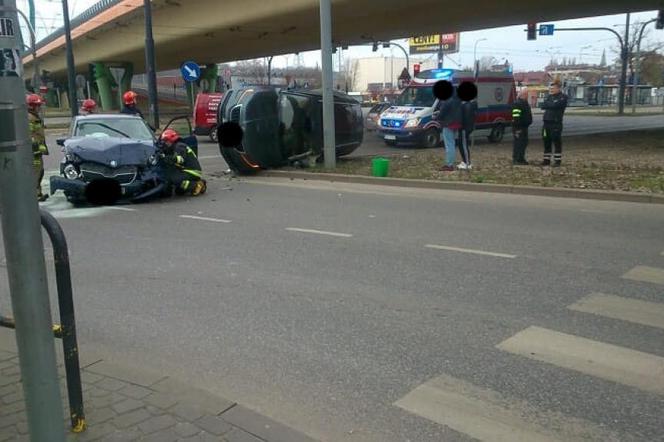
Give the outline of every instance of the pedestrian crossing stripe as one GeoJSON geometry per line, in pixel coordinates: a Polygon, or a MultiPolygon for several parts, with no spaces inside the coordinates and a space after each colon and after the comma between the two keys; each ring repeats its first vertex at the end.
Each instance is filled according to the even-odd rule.
{"type": "Polygon", "coordinates": [[[589,421],[565,415],[557,412],[538,409],[525,401],[510,397],[489,389],[482,388],[462,380],[446,375],[441,375],[422,384],[394,403],[398,407],[476,439],[484,441],[509,442],[536,442],[617,441],[624,440],[624,435],[618,435],[589,421]]]}
{"type": "Polygon", "coordinates": [[[599,293],[593,293],[573,304],[567,307],[571,310],[622,320],[638,324],[664,329],[664,304],[649,302],[641,300],[610,295],[599,293]]]}
{"type": "Polygon", "coordinates": [[[628,279],[643,282],[647,282],[657,284],[664,285],[664,269],[645,266],[639,265],[630,270],[622,276],[624,279],[628,279]]]}
{"type": "Polygon", "coordinates": [[[497,348],[517,355],[544,362],[632,387],[648,392],[664,395],[664,358],[659,356],[593,340],[534,326],[531,326],[499,344],[497,348]]]}

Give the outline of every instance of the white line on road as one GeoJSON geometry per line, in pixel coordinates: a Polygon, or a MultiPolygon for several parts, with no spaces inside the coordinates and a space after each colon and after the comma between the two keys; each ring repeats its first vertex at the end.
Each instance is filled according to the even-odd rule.
{"type": "Polygon", "coordinates": [[[615,435],[591,422],[547,410],[539,410],[525,401],[505,396],[495,391],[479,387],[465,381],[445,375],[441,375],[417,387],[395,403],[396,406],[479,440],[508,442],[519,441],[527,442],[572,441],[598,441],[619,440],[615,435]]]}
{"type": "Polygon", "coordinates": [[[561,367],[637,388],[649,392],[660,394],[664,394],[664,358],[659,356],[593,340],[538,327],[531,326],[497,345],[499,349],[515,354],[561,367]]]}
{"type": "Polygon", "coordinates": [[[471,249],[430,244],[425,245],[426,249],[427,248],[442,250],[453,251],[467,253],[498,257],[504,258],[513,259],[517,257],[517,255],[493,252],[471,249]]]}
{"type": "Polygon", "coordinates": [[[352,234],[334,232],[300,228],[289,227],[284,230],[293,232],[297,232],[314,234],[331,236],[349,238],[353,236],[352,234]]]}
{"type": "Polygon", "coordinates": [[[202,156],[198,157],[199,160],[212,159],[221,159],[223,158],[219,155],[213,155],[209,156],[202,156]]]}
{"type": "Polygon", "coordinates": [[[196,216],[190,215],[180,215],[180,218],[197,220],[204,221],[220,223],[231,223],[232,221],[230,220],[213,218],[196,216]]]}
{"type": "Polygon", "coordinates": [[[623,275],[622,278],[651,283],[664,285],[664,269],[645,266],[637,266],[632,269],[623,275]]]}
{"type": "Polygon", "coordinates": [[[105,208],[112,210],[125,211],[133,212],[138,210],[134,208],[132,208],[116,206],[106,206],[105,208]]]}
{"type": "Polygon", "coordinates": [[[593,293],[573,304],[567,307],[571,310],[603,316],[635,323],[664,329],[664,304],[649,302],[631,298],[627,298],[599,293],[593,293]]]}

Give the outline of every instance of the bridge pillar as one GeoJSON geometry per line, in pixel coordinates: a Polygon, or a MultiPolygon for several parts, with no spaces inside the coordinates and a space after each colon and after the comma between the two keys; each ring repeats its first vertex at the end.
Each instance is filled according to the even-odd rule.
{"type": "Polygon", "coordinates": [[[124,71],[120,81],[120,95],[124,94],[126,91],[131,90],[132,81],[134,70],[133,63],[122,63],[121,67],[125,70],[124,71]]]}
{"type": "Polygon", "coordinates": [[[201,70],[201,74],[200,81],[198,82],[201,92],[210,93],[217,92],[218,74],[218,67],[216,63],[208,63],[206,67],[201,70]],[[205,89],[203,86],[203,80],[206,80],[207,86],[205,89]]]}
{"type": "Polygon", "coordinates": [[[92,68],[92,78],[99,94],[99,98],[101,107],[104,111],[111,111],[115,106],[113,90],[117,85],[109,68],[103,62],[95,62],[91,64],[92,68]]]}

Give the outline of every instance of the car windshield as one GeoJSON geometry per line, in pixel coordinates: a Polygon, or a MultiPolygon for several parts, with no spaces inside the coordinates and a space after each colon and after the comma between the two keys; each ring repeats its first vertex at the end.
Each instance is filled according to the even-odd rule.
{"type": "Polygon", "coordinates": [[[407,87],[397,98],[395,104],[398,106],[410,106],[429,107],[433,106],[435,100],[432,87],[407,87]]]}
{"type": "Polygon", "coordinates": [[[92,136],[103,137],[127,137],[132,139],[145,140],[149,140],[153,139],[153,134],[143,120],[132,118],[97,118],[93,119],[78,120],[73,136],[84,136],[88,137],[92,136]]]}

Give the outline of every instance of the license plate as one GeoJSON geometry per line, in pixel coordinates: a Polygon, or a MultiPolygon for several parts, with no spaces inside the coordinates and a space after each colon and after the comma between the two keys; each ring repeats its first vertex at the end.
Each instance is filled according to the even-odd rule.
{"type": "Polygon", "coordinates": [[[396,140],[396,136],[394,135],[385,135],[384,138],[386,140],[396,140]]]}

